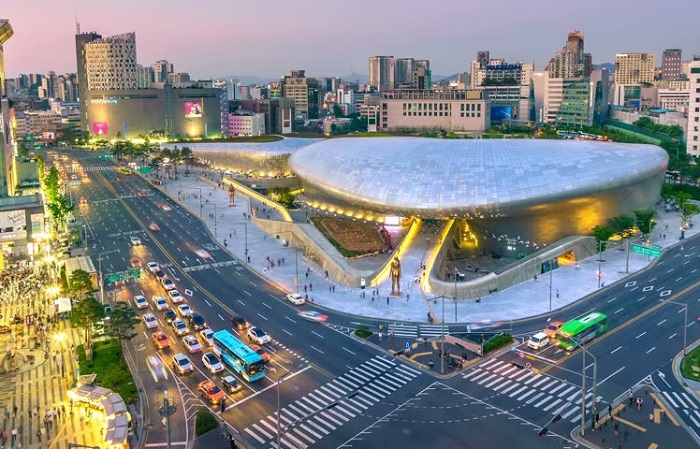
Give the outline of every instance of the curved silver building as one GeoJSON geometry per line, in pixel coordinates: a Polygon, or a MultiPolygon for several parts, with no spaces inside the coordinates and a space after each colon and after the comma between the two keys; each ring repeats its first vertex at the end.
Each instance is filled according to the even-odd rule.
{"type": "Polygon", "coordinates": [[[469,140],[444,140],[423,138],[398,137],[394,138],[354,138],[332,139],[312,144],[292,154],[289,161],[291,170],[302,180],[310,204],[334,204],[345,213],[359,217],[377,213],[402,216],[417,216],[430,219],[459,218],[468,220],[472,231],[477,233],[482,241],[501,241],[496,246],[535,242],[547,244],[566,236],[577,234],[589,234],[592,227],[614,216],[650,207],[658,197],[668,162],[666,151],[656,146],[588,141],[527,139],[469,140]]]}

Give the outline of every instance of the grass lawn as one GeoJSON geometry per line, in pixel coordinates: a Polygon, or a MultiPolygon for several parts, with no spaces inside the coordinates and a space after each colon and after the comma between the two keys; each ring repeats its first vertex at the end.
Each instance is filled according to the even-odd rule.
{"type": "Polygon", "coordinates": [[[700,347],[698,347],[686,355],[683,359],[681,363],[681,373],[685,378],[696,381],[700,381],[700,347]]]}
{"type": "Polygon", "coordinates": [[[114,340],[95,342],[94,344],[93,361],[88,361],[85,357],[85,352],[83,344],[77,347],[79,361],[80,373],[85,374],[93,373],[97,374],[96,384],[110,389],[114,392],[119,394],[126,403],[131,403],[137,400],[137,389],[132,375],[128,367],[120,361],[120,350],[118,342],[115,338],[114,340]]]}

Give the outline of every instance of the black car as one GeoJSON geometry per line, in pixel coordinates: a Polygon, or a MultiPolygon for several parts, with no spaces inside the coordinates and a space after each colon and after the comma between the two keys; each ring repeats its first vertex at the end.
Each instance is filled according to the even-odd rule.
{"type": "Polygon", "coordinates": [[[196,312],[192,312],[188,317],[189,324],[196,330],[201,330],[205,328],[206,327],[206,323],[202,316],[196,312]]]}
{"type": "Polygon", "coordinates": [[[250,327],[250,323],[244,318],[240,316],[236,315],[232,315],[231,320],[232,326],[237,329],[246,329],[250,327]]]}
{"type": "Polygon", "coordinates": [[[168,309],[164,311],[165,318],[167,322],[167,323],[171,323],[176,319],[178,318],[176,312],[171,308],[168,309]]]}
{"type": "Polygon", "coordinates": [[[166,274],[161,270],[159,270],[154,273],[154,274],[157,278],[162,279],[166,277],[166,274]]]}

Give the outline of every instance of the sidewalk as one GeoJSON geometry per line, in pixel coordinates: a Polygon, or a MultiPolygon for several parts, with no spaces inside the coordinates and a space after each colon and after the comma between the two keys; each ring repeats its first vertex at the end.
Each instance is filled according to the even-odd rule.
{"type": "MultiPolygon", "coordinates": [[[[218,174],[206,173],[207,179],[201,179],[201,170],[195,170],[196,175],[181,176],[176,180],[164,180],[161,185],[156,186],[195,215],[200,216],[200,199],[196,197],[202,189],[202,219],[220,244],[241,261],[246,262],[246,247],[250,258],[249,267],[289,292],[295,292],[294,280],[296,275],[295,249],[283,246],[283,239],[268,235],[246,218],[252,209],[261,217],[276,213],[257,201],[251,202],[237,194],[234,207],[229,207],[228,191],[217,187],[218,174]],[[178,200],[178,190],[183,197],[178,200]]],[[[410,291],[410,296],[390,297],[391,283],[390,279],[378,286],[380,300],[372,301],[371,289],[348,288],[325,274],[314,262],[300,255],[298,261],[299,293],[323,308],[353,315],[375,318],[387,321],[405,321],[425,323],[429,307],[418,292],[410,291]]],[[[479,303],[471,301],[446,302],[445,323],[493,323],[510,321],[548,313],[550,309],[549,275],[482,297],[479,303]]],[[[562,266],[552,272],[552,299],[551,310],[559,309],[598,290],[597,274],[599,265],[597,255],[570,266],[562,266]]],[[[655,259],[632,252],[629,257],[629,273],[627,273],[627,252],[620,248],[604,251],[601,269],[603,274],[602,285],[609,285],[649,265],[655,259]]],[[[651,237],[651,243],[666,248],[679,242],[681,218],[678,212],[667,212],[660,210],[656,218],[657,226],[651,237]]],[[[685,239],[695,235],[700,230],[698,226],[685,230],[685,239]]],[[[406,282],[408,273],[402,281],[406,282]]]]}

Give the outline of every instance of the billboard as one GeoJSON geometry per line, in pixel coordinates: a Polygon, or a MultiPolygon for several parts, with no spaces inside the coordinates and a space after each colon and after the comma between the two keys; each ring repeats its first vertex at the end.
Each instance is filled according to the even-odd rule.
{"type": "Polygon", "coordinates": [[[512,120],[516,118],[516,108],[512,106],[493,106],[491,109],[491,120],[493,121],[512,120]]]}
{"type": "Polygon", "coordinates": [[[93,134],[96,135],[104,135],[108,134],[108,126],[107,122],[93,122],[93,134]]]}
{"type": "Polygon", "coordinates": [[[203,109],[202,100],[197,100],[195,101],[188,101],[184,102],[184,113],[186,118],[198,118],[203,116],[203,109]]]}

